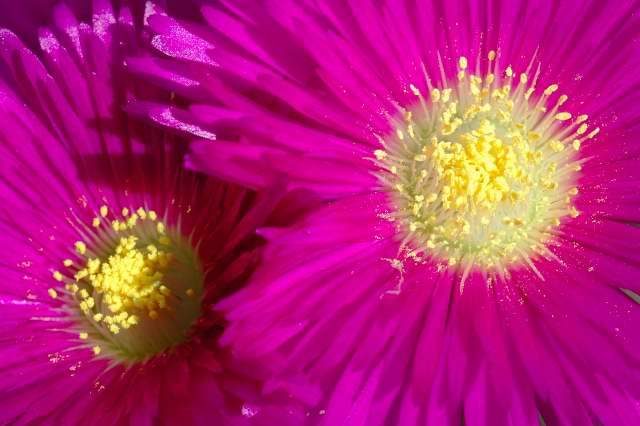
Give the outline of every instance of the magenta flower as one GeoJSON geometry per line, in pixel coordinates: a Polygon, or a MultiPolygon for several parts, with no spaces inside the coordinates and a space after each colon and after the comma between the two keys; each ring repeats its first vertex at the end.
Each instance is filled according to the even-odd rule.
{"type": "Polygon", "coordinates": [[[311,417],[324,424],[375,425],[474,425],[573,424],[633,425],[640,423],[640,311],[633,292],[640,292],[640,231],[630,223],[640,222],[638,122],[639,12],[638,3],[574,2],[276,1],[228,3],[201,9],[208,26],[184,23],[161,14],[150,17],[154,47],[178,61],[141,59],[130,64],[138,73],[155,78],[193,102],[188,110],[146,105],[153,120],[197,136],[188,159],[188,166],[254,188],[264,187],[275,175],[287,180],[289,187],[309,189],[326,202],[295,227],[262,229],[271,245],[252,285],[221,304],[232,323],[224,336],[237,352],[250,356],[280,352],[289,362],[275,373],[302,372],[326,391],[311,417]],[[217,140],[202,134],[203,129],[217,134],[217,140]]]}
{"type": "MultiPolygon", "coordinates": [[[[260,366],[246,365],[234,359],[216,343],[226,321],[212,310],[213,303],[241,287],[259,259],[260,249],[254,228],[270,218],[281,221],[286,217],[274,210],[281,197],[275,194],[261,196],[181,169],[183,150],[175,137],[129,118],[121,107],[138,96],[164,96],[123,71],[127,55],[144,55],[145,37],[141,16],[124,7],[114,11],[106,0],[94,3],[93,26],[77,22],[67,6],[54,9],[55,28],[39,31],[41,54],[30,52],[9,30],[0,30],[0,73],[5,79],[0,85],[0,195],[0,239],[2,243],[0,305],[0,425],[107,425],[244,424],[252,416],[252,423],[273,424],[271,406],[281,399],[277,391],[263,397],[260,366]]],[[[279,424],[293,416],[278,416],[279,424]]]]}

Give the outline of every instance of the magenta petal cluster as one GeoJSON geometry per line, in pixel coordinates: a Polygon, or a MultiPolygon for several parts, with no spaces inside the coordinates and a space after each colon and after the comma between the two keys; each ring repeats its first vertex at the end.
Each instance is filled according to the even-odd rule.
{"type": "Polygon", "coordinates": [[[151,120],[195,137],[187,166],[253,188],[262,188],[275,178],[285,179],[290,189],[310,190],[325,201],[294,228],[265,227],[259,232],[270,241],[265,258],[251,285],[221,304],[231,322],[223,340],[245,356],[279,353],[289,361],[274,373],[301,372],[325,391],[308,418],[323,425],[540,425],[635,425],[640,423],[640,310],[635,299],[640,287],[640,209],[638,164],[640,151],[638,94],[640,58],[638,4],[633,2],[471,1],[224,1],[201,9],[206,25],[183,22],[160,13],[148,18],[155,35],[151,43],[167,58],[130,61],[132,71],[160,82],[190,102],[187,108],[140,104],[151,120]],[[503,200],[515,213],[524,204],[530,215],[474,218],[473,211],[503,212],[503,200]],[[476,148],[464,150],[445,138],[452,133],[476,148]],[[507,233],[505,237],[483,230],[485,225],[507,233]],[[496,121],[475,119],[495,113],[496,121]],[[513,149],[503,147],[505,138],[513,140],[513,149]],[[441,188],[442,192],[419,192],[428,187],[441,188]],[[513,190],[502,177],[517,183],[513,190]]]}
{"type": "MultiPolygon", "coordinates": [[[[122,108],[139,96],[170,98],[125,71],[127,56],[146,56],[148,41],[141,6],[113,8],[108,1],[95,1],[91,24],[79,22],[65,5],[54,8],[52,26],[39,31],[40,51],[30,51],[11,30],[0,29],[0,191],[0,240],[2,244],[0,272],[0,425],[162,425],[259,424],[275,424],[262,389],[259,365],[244,366],[217,344],[226,321],[211,308],[217,301],[241,287],[259,259],[260,249],[254,230],[273,216],[279,195],[261,195],[182,169],[185,142],[170,133],[129,118],[122,108]],[[171,326],[186,317],[185,330],[171,326]]],[[[280,425],[291,409],[277,418],[280,425]]]]}

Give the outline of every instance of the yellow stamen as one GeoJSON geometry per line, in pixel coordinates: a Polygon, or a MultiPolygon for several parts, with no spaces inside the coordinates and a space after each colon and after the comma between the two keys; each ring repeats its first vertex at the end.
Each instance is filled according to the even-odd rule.
{"type": "Polygon", "coordinates": [[[431,101],[435,103],[439,101],[441,96],[440,95],[440,90],[436,89],[433,89],[431,92],[431,101]]]}
{"type": "Polygon", "coordinates": [[[527,83],[528,79],[527,75],[525,73],[521,73],[523,74],[520,74],[520,84],[524,84],[523,85],[527,83]]]}
{"type": "Polygon", "coordinates": [[[584,134],[588,128],[588,125],[586,124],[581,124],[577,131],[575,132],[579,135],[584,134]]]}
{"type": "Polygon", "coordinates": [[[548,96],[555,92],[559,87],[557,84],[553,84],[549,86],[544,90],[544,94],[548,96]]]}
{"type": "MultiPolygon", "coordinates": [[[[529,258],[541,253],[541,247],[554,236],[549,227],[559,225],[563,217],[575,217],[577,211],[572,203],[574,176],[566,170],[579,170],[576,157],[582,135],[588,131],[586,114],[577,116],[575,125],[566,126],[563,122],[572,119],[571,112],[558,110],[568,99],[566,95],[559,96],[555,105],[544,105],[545,98],[529,103],[535,90],[527,73],[518,73],[518,86],[513,88],[511,80],[515,75],[510,65],[503,74],[495,71],[484,76],[466,72],[469,65],[465,56],[458,59],[458,73],[449,86],[430,89],[431,103],[426,106],[422,99],[416,108],[403,113],[404,119],[387,138],[379,137],[386,148],[373,152],[382,170],[380,179],[391,194],[396,209],[391,216],[400,222],[412,244],[413,258],[421,250],[467,272],[475,265],[504,272],[513,263],[532,265],[529,258]],[[563,202],[565,208],[557,208],[556,204],[563,202]]],[[[556,83],[544,89],[544,96],[550,96],[559,89],[556,83]]],[[[488,61],[496,60],[495,50],[487,54],[488,61]]]]}
{"type": "Polygon", "coordinates": [[[75,244],[75,248],[77,252],[81,255],[84,255],[86,252],[86,245],[85,243],[81,241],[77,241],[75,244]]]}

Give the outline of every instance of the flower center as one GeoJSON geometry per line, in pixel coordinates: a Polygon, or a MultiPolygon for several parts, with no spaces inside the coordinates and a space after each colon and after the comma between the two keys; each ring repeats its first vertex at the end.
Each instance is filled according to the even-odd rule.
{"type": "MultiPolygon", "coordinates": [[[[430,88],[430,99],[425,99],[418,88],[410,86],[420,105],[405,112],[402,119],[394,120],[395,134],[382,139],[385,149],[374,152],[381,171],[379,176],[395,207],[394,217],[402,226],[406,239],[412,242],[417,251],[445,261],[450,265],[461,265],[466,274],[475,266],[505,274],[510,266],[525,263],[538,273],[531,260],[535,254],[550,254],[546,246],[552,238],[554,230],[564,219],[579,216],[572,199],[578,192],[576,185],[580,163],[577,153],[582,142],[595,136],[599,129],[587,133],[586,115],[578,116],[568,127],[565,122],[571,119],[571,114],[559,110],[568,97],[561,95],[550,110],[545,104],[558,88],[555,84],[547,87],[536,102],[532,102],[537,74],[530,85],[528,75],[523,72],[515,82],[513,70],[509,66],[502,77],[489,70],[485,77],[467,73],[467,60],[463,56],[459,62],[457,78],[453,88],[430,88]]],[[[490,70],[494,68],[495,51],[488,56],[490,70]]]]}
{"type": "Polygon", "coordinates": [[[53,278],[65,285],[61,288],[48,290],[51,296],[65,300],[65,309],[78,318],[79,339],[90,342],[95,354],[114,355],[118,360],[132,362],[144,360],[184,341],[191,327],[200,314],[200,302],[203,290],[203,271],[191,244],[175,229],[167,228],[154,212],[140,208],[132,213],[125,207],[119,219],[108,220],[108,207],[102,206],[98,217],[93,220],[93,230],[87,240],[75,242],[76,260],[67,259],[63,262],[67,272],[53,271],[53,278]]]}

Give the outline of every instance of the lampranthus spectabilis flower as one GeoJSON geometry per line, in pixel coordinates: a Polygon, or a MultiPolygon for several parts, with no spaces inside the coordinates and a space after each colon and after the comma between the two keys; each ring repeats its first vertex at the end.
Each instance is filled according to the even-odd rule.
{"type": "Polygon", "coordinates": [[[78,22],[65,5],[54,9],[54,27],[39,31],[40,53],[30,52],[10,30],[0,30],[0,151],[0,195],[0,238],[2,242],[0,304],[0,424],[25,425],[143,425],[272,423],[268,398],[261,396],[260,367],[238,363],[216,343],[226,322],[212,310],[213,303],[242,286],[260,256],[255,228],[273,214],[279,195],[261,196],[182,169],[183,145],[176,137],[126,116],[122,108],[136,96],[164,96],[125,72],[127,55],[145,55],[146,39],[142,11],[123,7],[114,10],[107,1],[95,1],[92,25],[78,22]]]}
{"type": "Polygon", "coordinates": [[[310,417],[324,424],[375,425],[536,425],[639,424],[640,312],[633,292],[640,291],[640,231],[631,224],[640,222],[638,190],[638,90],[640,65],[638,3],[627,2],[300,1],[228,2],[202,8],[207,27],[156,15],[149,19],[155,47],[171,58],[139,61],[132,66],[194,101],[189,111],[174,108],[169,121],[163,105],[147,108],[150,118],[183,131],[196,124],[218,134],[216,142],[197,134],[187,165],[247,186],[260,187],[273,175],[286,175],[290,187],[313,190],[327,202],[293,228],[261,230],[270,241],[264,264],[251,285],[222,304],[232,322],[223,338],[238,352],[253,355],[278,351],[288,356],[287,368],[304,372],[326,392],[310,417]]]}

